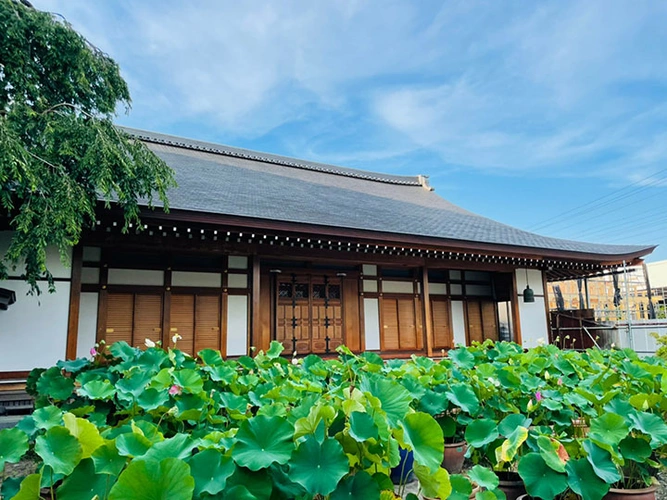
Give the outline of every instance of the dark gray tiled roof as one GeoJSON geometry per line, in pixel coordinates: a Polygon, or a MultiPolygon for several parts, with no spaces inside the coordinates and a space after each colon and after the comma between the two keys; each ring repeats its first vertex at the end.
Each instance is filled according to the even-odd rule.
{"type": "Polygon", "coordinates": [[[388,175],[299,160],[131,129],[123,129],[142,140],[175,171],[178,187],[168,192],[170,208],[217,214],[409,235],[571,252],[615,256],[650,252],[651,246],[603,245],[545,237],[518,229],[469,212],[443,199],[430,189],[422,176],[413,177],[388,175]]]}

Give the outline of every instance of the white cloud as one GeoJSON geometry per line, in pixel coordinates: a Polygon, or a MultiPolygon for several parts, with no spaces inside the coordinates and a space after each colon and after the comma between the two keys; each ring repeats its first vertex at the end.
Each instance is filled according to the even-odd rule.
{"type": "Polygon", "coordinates": [[[667,159],[662,133],[666,113],[661,104],[667,94],[666,5],[654,3],[591,2],[494,2],[450,1],[440,6],[405,1],[367,2],[356,1],[314,2],[305,0],[161,2],[62,0],[36,0],[37,7],[63,13],[78,30],[117,59],[130,85],[135,105],[129,125],[176,131],[197,125],[209,138],[250,140],[284,127],[291,127],[282,144],[299,156],[354,163],[362,159],[400,163],[410,151],[434,151],[450,166],[514,172],[537,171],[551,175],[628,175],[627,168],[649,171],[667,159]]]}

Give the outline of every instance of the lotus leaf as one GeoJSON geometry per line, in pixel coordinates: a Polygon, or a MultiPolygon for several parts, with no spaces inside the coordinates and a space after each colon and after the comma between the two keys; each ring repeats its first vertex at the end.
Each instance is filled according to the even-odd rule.
{"type": "Polygon", "coordinates": [[[25,432],[15,428],[6,429],[0,430],[0,474],[2,473],[6,462],[13,463],[17,463],[29,449],[28,442],[28,437],[25,432]]]}
{"type": "Polygon", "coordinates": [[[379,497],[380,493],[380,488],[377,482],[365,471],[361,471],[345,478],[340,482],[335,490],[330,495],[330,500],[361,499],[374,499],[379,497]]]}
{"type": "Polygon", "coordinates": [[[50,429],[44,435],[36,437],[35,447],[35,451],[42,459],[45,465],[50,466],[55,473],[70,475],[81,459],[82,455],[82,447],[76,438],[64,427],[57,426],[50,429]]]}
{"type": "Polygon", "coordinates": [[[161,461],[151,460],[138,460],[132,461],[119,477],[117,481],[111,489],[108,500],[126,500],[132,498],[140,498],[144,500],[191,500],[194,492],[195,480],[190,474],[190,467],[182,460],[175,458],[167,458],[161,461]]]}
{"type": "Polygon", "coordinates": [[[565,490],[568,486],[568,480],[566,475],[557,472],[548,466],[540,454],[532,452],[523,456],[520,460],[518,466],[518,471],[524,482],[527,491],[529,495],[545,500],[553,499],[557,495],[565,490]]]}
{"type": "Polygon", "coordinates": [[[444,448],[444,439],[442,430],[433,417],[425,413],[417,412],[406,416],[404,420],[401,424],[404,431],[404,439],[410,446],[414,453],[414,458],[417,463],[426,467],[433,473],[439,468],[443,458],[444,448]]]}
{"type": "Polygon", "coordinates": [[[207,449],[198,453],[191,458],[189,462],[195,482],[195,495],[199,495],[204,492],[214,495],[223,490],[229,477],[234,473],[236,466],[231,458],[223,455],[218,450],[212,449],[207,449]]]}
{"type": "Polygon", "coordinates": [[[290,423],[279,417],[269,417],[261,415],[242,422],[236,435],[236,443],[232,451],[232,457],[237,464],[253,471],[268,468],[272,463],[284,464],[288,461],[294,449],[293,439],[294,429],[290,423]]]}
{"type": "Polygon", "coordinates": [[[600,500],[605,496],[609,489],[609,485],[597,476],[588,460],[584,458],[579,459],[570,460],[566,466],[567,475],[569,487],[583,498],[590,500],[600,500]]]}
{"type": "Polygon", "coordinates": [[[327,495],[335,490],[339,481],[349,472],[349,462],[339,442],[334,439],[327,438],[320,442],[313,435],[309,435],[298,447],[291,458],[289,471],[292,480],[302,485],[310,495],[327,495]]]}

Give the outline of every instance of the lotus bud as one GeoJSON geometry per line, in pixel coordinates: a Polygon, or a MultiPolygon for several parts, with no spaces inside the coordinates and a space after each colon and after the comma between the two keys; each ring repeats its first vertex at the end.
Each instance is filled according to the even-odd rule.
{"type": "Polygon", "coordinates": [[[146,338],[144,344],[145,342],[145,346],[149,348],[152,348],[156,346],[155,342],[154,342],[150,339],[146,338]]]}

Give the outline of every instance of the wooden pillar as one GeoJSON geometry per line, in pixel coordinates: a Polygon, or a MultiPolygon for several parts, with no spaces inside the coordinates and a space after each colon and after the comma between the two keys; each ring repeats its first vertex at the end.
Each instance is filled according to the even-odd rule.
{"type": "Polygon", "coordinates": [[[425,266],[422,267],[422,296],[424,321],[426,341],[426,350],[427,356],[432,357],[433,355],[433,345],[434,341],[433,336],[433,321],[431,309],[429,285],[428,272],[428,268],[425,266]]]}
{"type": "Polygon", "coordinates": [[[553,336],[551,330],[550,310],[549,305],[548,286],[546,272],[541,270],[542,277],[543,291],[543,297],[545,304],[545,309],[547,328],[547,338],[546,336],[547,343],[551,343],[553,336]]]}
{"type": "Polygon", "coordinates": [[[512,271],[512,292],[511,296],[512,308],[513,325],[514,329],[513,334],[513,340],[518,344],[522,345],[522,339],[520,317],[519,306],[519,302],[522,298],[519,293],[516,276],[516,269],[512,271]]]}
{"type": "Polygon", "coordinates": [[[106,335],[107,314],[108,298],[108,292],[107,288],[108,280],[108,265],[106,261],[104,249],[103,251],[101,262],[99,283],[101,288],[99,293],[98,304],[97,327],[96,342],[105,339],[106,335]]]}
{"type": "Polygon", "coordinates": [[[258,341],[260,341],[262,337],[261,312],[261,297],[260,274],[260,259],[258,255],[253,255],[252,260],[252,279],[251,302],[251,324],[249,330],[250,333],[249,346],[256,346],[258,341]]]}
{"type": "Polygon", "coordinates": [[[83,249],[82,245],[78,245],[73,248],[72,260],[70,297],[66,349],[66,359],[75,359],[77,355],[77,350],[78,332],[80,308],[81,284],[83,249]]]}
{"type": "Polygon", "coordinates": [[[164,274],[164,288],[163,301],[162,324],[162,329],[161,336],[162,344],[164,347],[171,345],[171,337],[172,335],[170,323],[171,317],[171,303],[172,271],[172,260],[170,255],[170,263],[164,274]]]}

